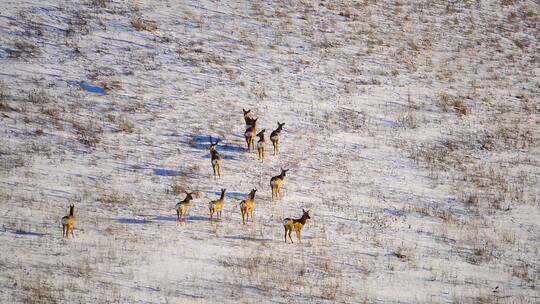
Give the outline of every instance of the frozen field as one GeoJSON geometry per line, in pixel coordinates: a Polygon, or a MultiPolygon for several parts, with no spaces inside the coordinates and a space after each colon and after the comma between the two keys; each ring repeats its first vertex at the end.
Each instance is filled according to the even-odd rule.
{"type": "Polygon", "coordinates": [[[127,1],[93,0],[77,1],[3,0],[0,5],[0,303],[540,303],[540,3],[531,0],[473,1],[127,1]],[[260,163],[255,152],[246,152],[242,108],[251,109],[261,129],[266,129],[268,158],[260,163]],[[312,219],[304,226],[302,243],[284,243],[282,219],[302,216],[302,209],[309,209],[312,219]],[[185,224],[177,225],[174,207],[184,190],[197,192],[185,224]],[[255,220],[243,226],[238,203],[257,187],[255,220]],[[209,219],[208,202],[218,198],[221,188],[227,189],[223,220],[212,225],[209,219]],[[210,157],[210,136],[216,139],[223,160],[222,179],[213,179],[210,157]],[[280,173],[280,167],[289,168],[281,201],[271,201],[270,178],[280,173]],[[69,204],[74,204],[77,221],[74,239],[63,239],[60,219],[68,213],[69,204]],[[280,156],[272,156],[269,135],[279,121],[284,123],[280,156]]]}

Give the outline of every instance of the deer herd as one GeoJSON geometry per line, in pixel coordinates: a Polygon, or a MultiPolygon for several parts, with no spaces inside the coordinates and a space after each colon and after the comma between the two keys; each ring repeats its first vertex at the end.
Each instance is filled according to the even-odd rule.
{"type": "MultiPolygon", "coordinates": [[[[256,145],[259,161],[264,162],[266,155],[265,128],[257,133],[257,118],[251,117],[251,110],[242,109],[246,128],[244,135],[247,146],[247,151],[254,151],[256,137],[259,137],[256,145]]],[[[301,232],[308,219],[311,219],[309,212],[302,209],[303,214],[299,219],[285,218],[283,222],[285,233],[285,241],[287,244],[287,235],[292,243],[291,233],[295,231],[298,242],[301,242],[301,232]]],[[[253,216],[256,206],[256,202],[255,198],[257,189],[255,188],[251,190],[246,199],[241,201],[239,205],[243,224],[247,224],[250,218],[253,222],[253,216]]],[[[210,153],[214,179],[221,178],[221,171],[222,159],[218,151],[218,144],[219,140],[214,141],[210,136],[210,153]]],[[[177,217],[177,224],[183,223],[191,207],[191,202],[194,198],[195,193],[184,191],[186,196],[183,200],[178,202],[175,206],[177,217]]],[[[220,198],[209,202],[209,206],[210,222],[222,220],[221,216],[225,203],[225,197],[226,189],[221,189],[221,193],[220,198]]],[[[270,184],[272,195],[272,200],[280,200],[282,196],[281,190],[284,184],[286,173],[290,170],[281,168],[281,174],[274,176],[270,179],[270,184]]],[[[76,224],[76,220],[74,212],[74,205],[70,205],[69,215],[65,216],[61,219],[63,234],[64,238],[74,237],[74,229],[76,224]]],[[[278,157],[280,148],[280,134],[285,124],[278,121],[278,127],[271,133],[270,137],[273,147],[273,155],[278,157]]]]}

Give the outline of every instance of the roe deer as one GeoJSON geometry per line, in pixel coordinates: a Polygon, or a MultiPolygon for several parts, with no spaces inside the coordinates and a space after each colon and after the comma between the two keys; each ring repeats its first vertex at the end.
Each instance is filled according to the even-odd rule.
{"type": "Polygon", "coordinates": [[[217,140],[214,144],[211,137],[210,137],[210,145],[211,161],[214,174],[214,178],[219,177],[221,177],[221,161],[222,163],[221,157],[218,151],[217,150],[217,146],[218,142],[217,140]]]}
{"type": "Polygon", "coordinates": [[[253,119],[251,115],[251,109],[248,110],[242,109],[243,111],[244,117],[246,128],[252,125],[253,121],[253,119]]]}
{"type": "Polygon", "coordinates": [[[264,135],[265,129],[264,129],[258,133],[257,136],[259,139],[257,143],[257,148],[259,159],[263,162],[265,158],[265,153],[266,145],[264,135]]]}
{"type": "Polygon", "coordinates": [[[309,215],[309,211],[310,210],[306,211],[302,209],[303,213],[302,217],[298,219],[295,219],[287,218],[283,220],[283,223],[285,231],[285,241],[287,244],[287,234],[292,244],[293,242],[291,236],[291,232],[294,231],[296,232],[297,239],[300,244],[301,242],[301,233],[305,224],[306,224],[307,220],[312,218],[309,215]]]}
{"type": "Polygon", "coordinates": [[[285,170],[281,167],[281,174],[276,176],[272,177],[270,183],[272,191],[272,200],[277,199],[281,199],[282,195],[281,194],[281,189],[284,183],[284,179],[289,169],[285,170]]]}
{"type": "Polygon", "coordinates": [[[280,123],[278,120],[277,125],[278,123],[278,128],[271,133],[270,138],[272,142],[273,146],[274,156],[279,154],[280,144],[280,133],[285,123],[280,123]]]}
{"type": "Polygon", "coordinates": [[[181,201],[176,204],[175,207],[177,215],[177,224],[185,220],[185,218],[190,209],[191,205],[191,200],[193,200],[193,196],[194,192],[189,193],[186,191],[183,192],[186,194],[186,197],[181,201]]]}
{"type": "Polygon", "coordinates": [[[253,188],[255,189],[252,189],[248,196],[248,199],[241,201],[240,206],[240,208],[242,216],[242,221],[245,225],[248,220],[250,216],[252,221],[253,221],[253,214],[256,206],[255,197],[255,196],[257,189],[253,188]]]}
{"type": "Polygon", "coordinates": [[[74,230],[76,223],[76,219],[74,213],[74,207],[73,203],[70,207],[69,215],[65,216],[61,219],[63,233],[63,237],[68,238],[69,238],[69,234],[70,232],[73,239],[74,237],[74,230]]]}
{"type": "Polygon", "coordinates": [[[246,140],[247,146],[247,150],[252,152],[255,148],[255,138],[257,133],[256,130],[256,125],[258,118],[255,118],[249,126],[246,125],[246,130],[244,134],[246,140]]]}
{"type": "Polygon", "coordinates": [[[222,211],[224,207],[225,199],[225,195],[226,189],[221,189],[221,194],[220,199],[211,201],[209,204],[210,217],[211,223],[213,223],[213,219],[214,213],[216,216],[216,220],[219,219],[221,220],[222,211]]]}

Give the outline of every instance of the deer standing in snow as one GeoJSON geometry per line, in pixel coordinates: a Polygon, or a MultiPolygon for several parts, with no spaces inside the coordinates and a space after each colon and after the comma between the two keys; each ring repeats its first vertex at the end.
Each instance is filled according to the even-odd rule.
{"type": "Polygon", "coordinates": [[[74,230],[76,223],[76,219],[74,213],[74,207],[73,203],[70,207],[69,215],[62,217],[61,222],[62,223],[63,237],[68,238],[69,238],[69,234],[70,232],[73,239],[74,237],[74,230]]]}
{"type": "Polygon", "coordinates": [[[284,183],[284,179],[289,169],[284,170],[282,167],[280,175],[275,176],[271,178],[270,183],[272,191],[272,200],[277,199],[281,199],[282,197],[281,193],[281,189],[284,183]]]}
{"type": "Polygon", "coordinates": [[[278,123],[278,128],[271,133],[270,138],[272,142],[273,146],[274,156],[279,154],[280,144],[280,133],[285,123],[280,123],[278,120],[277,125],[278,123]]]}
{"type": "Polygon", "coordinates": [[[213,219],[214,213],[216,216],[216,220],[219,219],[221,220],[222,211],[224,207],[225,199],[225,195],[226,189],[221,189],[221,194],[220,199],[211,201],[209,204],[210,217],[211,223],[213,223],[213,219]]]}
{"type": "Polygon", "coordinates": [[[256,206],[255,197],[255,196],[257,189],[252,189],[248,196],[249,197],[245,200],[241,201],[240,206],[240,208],[242,216],[242,221],[245,225],[248,220],[250,216],[252,221],[253,221],[253,214],[256,206]]]}
{"type": "Polygon", "coordinates": [[[258,133],[257,136],[259,139],[257,143],[257,148],[259,159],[263,162],[265,158],[266,146],[264,135],[265,129],[264,129],[258,133]]]}
{"type": "Polygon", "coordinates": [[[301,240],[301,234],[302,230],[308,219],[311,219],[309,212],[302,209],[303,213],[302,217],[298,219],[284,218],[283,223],[285,231],[285,241],[287,244],[287,235],[288,235],[291,242],[292,244],[293,242],[291,236],[291,232],[293,231],[296,233],[297,239],[300,244],[301,240]]]}
{"type": "Polygon", "coordinates": [[[175,207],[177,215],[177,224],[183,221],[185,221],[185,218],[189,211],[191,206],[191,200],[193,200],[193,192],[191,193],[184,191],[186,195],[186,197],[181,201],[176,204],[175,207]]]}
{"type": "Polygon", "coordinates": [[[214,174],[214,178],[219,177],[221,177],[221,166],[222,160],[220,155],[218,151],[217,150],[217,146],[218,142],[217,140],[214,144],[211,137],[210,137],[210,147],[211,161],[214,174]]]}
{"type": "Polygon", "coordinates": [[[255,148],[255,138],[257,134],[256,129],[256,125],[258,118],[254,118],[256,119],[253,119],[250,125],[246,125],[246,130],[244,134],[246,140],[247,146],[247,150],[252,152],[255,148]]]}

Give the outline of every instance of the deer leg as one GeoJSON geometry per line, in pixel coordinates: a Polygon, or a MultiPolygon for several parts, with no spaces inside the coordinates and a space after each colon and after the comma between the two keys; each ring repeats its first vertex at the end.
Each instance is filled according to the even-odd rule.
{"type": "Polygon", "coordinates": [[[285,228],[285,233],[284,237],[285,239],[285,243],[287,243],[287,229],[285,226],[284,230],[285,228]]]}
{"type": "Polygon", "coordinates": [[[75,238],[74,234],[74,230],[72,227],[71,232],[71,233],[73,240],[75,238]]]}
{"type": "Polygon", "coordinates": [[[293,242],[293,241],[291,237],[291,234],[292,230],[289,230],[288,233],[289,238],[291,242],[292,244],[293,242]]]}

